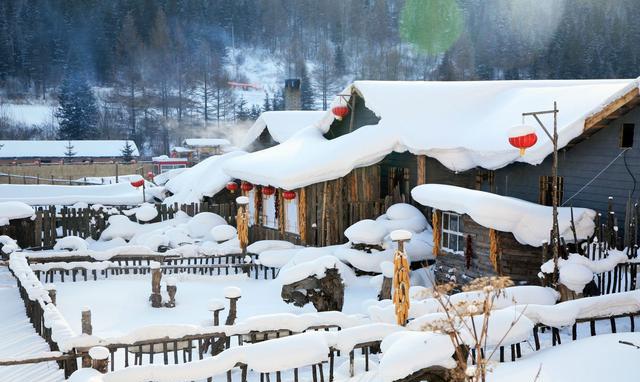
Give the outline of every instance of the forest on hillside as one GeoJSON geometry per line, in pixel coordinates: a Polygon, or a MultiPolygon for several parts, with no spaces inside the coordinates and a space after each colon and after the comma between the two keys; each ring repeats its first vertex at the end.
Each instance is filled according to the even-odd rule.
{"type": "MultiPolygon", "coordinates": [[[[175,134],[190,127],[250,120],[265,110],[282,108],[278,89],[265,89],[262,102],[250,104],[228,82],[247,82],[246,74],[236,70],[251,52],[265,52],[282,66],[282,77],[302,77],[304,109],[323,109],[337,92],[354,79],[398,80],[455,80],[637,77],[640,48],[640,8],[635,0],[305,0],[3,0],[0,4],[0,95],[3,101],[74,99],[91,87],[94,97],[86,108],[98,115],[83,118],[82,138],[131,138],[148,147],[148,152],[165,152],[175,134]]],[[[0,138],[39,136],[38,129],[20,128],[0,120],[0,138]]]]}

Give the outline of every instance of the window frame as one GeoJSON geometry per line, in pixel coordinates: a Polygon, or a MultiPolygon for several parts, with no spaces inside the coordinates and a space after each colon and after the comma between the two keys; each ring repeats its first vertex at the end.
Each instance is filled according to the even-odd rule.
{"type": "Polygon", "coordinates": [[[619,148],[626,149],[632,148],[634,143],[635,127],[635,123],[623,123],[620,128],[619,148]],[[627,142],[625,141],[625,137],[629,141],[627,142]]]}
{"type": "Polygon", "coordinates": [[[463,231],[462,217],[464,215],[449,211],[443,211],[441,218],[441,230],[440,237],[441,241],[440,246],[442,251],[453,254],[464,255],[464,248],[466,236],[463,231]],[[456,248],[450,248],[450,241],[451,237],[456,237],[456,248]],[[451,226],[451,217],[455,217],[457,222],[455,231],[451,226]],[[445,228],[445,220],[447,223],[447,228],[445,228]],[[461,238],[460,242],[458,242],[458,238],[461,238]]]}

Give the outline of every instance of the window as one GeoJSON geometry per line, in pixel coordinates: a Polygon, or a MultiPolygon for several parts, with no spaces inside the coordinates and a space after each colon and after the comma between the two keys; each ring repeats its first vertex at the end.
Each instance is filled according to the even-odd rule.
{"type": "Polygon", "coordinates": [[[620,139],[620,148],[631,148],[633,145],[634,132],[635,124],[627,123],[626,123],[622,125],[620,139]]]}
{"type": "Polygon", "coordinates": [[[267,196],[263,194],[262,199],[262,222],[263,226],[278,229],[278,222],[276,216],[276,194],[267,196]]]}
{"type": "Polygon", "coordinates": [[[298,234],[298,198],[296,197],[295,199],[288,201],[283,201],[285,204],[285,231],[298,234]]]}
{"type": "MultiPolygon", "coordinates": [[[[540,176],[539,195],[539,204],[547,206],[553,205],[553,176],[540,176]]],[[[563,177],[558,176],[558,205],[560,205],[563,199],[563,177]]]]}
{"type": "Polygon", "coordinates": [[[257,197],[255,187],[247,193],[247,196],[249,200],[248,208],[249,218],[249,226],[252,226],[256,224],[255,219],[256,218],[255,213],[255,198],[257,197]]]}
{"type": "Polygon", "coordinates": [[[449,212],[442,212],[442,229],[441,248],[445,251],[463,255],[465,240],[463,232],[462,234],[463,226],[461,215],[449,212]]]}

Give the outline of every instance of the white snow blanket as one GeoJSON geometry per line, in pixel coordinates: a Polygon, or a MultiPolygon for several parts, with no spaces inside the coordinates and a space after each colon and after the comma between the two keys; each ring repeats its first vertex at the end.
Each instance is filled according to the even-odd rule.
{"type": "MultiPolygon", "coordinates": [[[[143,203],[143,189],[134,187],[129,183],[116,183],[118,184],[78,186],[52,185],[24,185],[6,184],[0,185],[0,202],[9,201],[19,201],[31,205],[72,205],[78,203],[98,204],[109,205],[133,205],[143,203]]],[[[152,201],[154,193],[151,189],[146,189],[146,197],[147,201],[152,201]]]]}
{"type": "MultiPolygon", "coordinates": [[[[54,140],[0,140],[0,146],[4,146],[0,152],[0,157],[5,158],[32,158],[55,157],[64,158],[68,150],[69,141],[65,140],[56,141],[54,140]]],[[[122,151],[126,144],[127,140],[71,140],[71,144],[76,157],[80,158],[85,157],[123,157],[122,151]]],[[[137,147],[134,141],[128,141],[133,151],[131,156],[136,157],[140,155],[137,147]]]]}
{"type": "Polygon", "coordinates": [[[248,147],[260,136],[266,128],[275,142],[280,143],[285,141],[302,129],[320,121],[322,117],[326,115],[326,111],[313,111],[288,110],[284,111],[266,111],[261,114],[248,131],[241,145],[243,147],[248,147]]]}
{"type": "MultiPolygon", "coordinates": [[[[0,202],[0,226],[9,224],[9,221],[15,219],[21,219],[31,217],[35,215],[34,209],[28,205],[22,202],[16,201],[7,201],[5,202],[0,202]]],[[[2,192],[0,188],[0,193],[2,192]]]]}
{"type": "Polygon", "coordinates": [[[245,151],[234,151],[227,154],[212,156],[204,160],[192,167],[185,170],[168,181],[165,185],[166,190],[170,191],[173,195],[165,199],[163,203],[170,205],[174,203],[185,204],[200,202],[204,196],[210,197],[221,191],[232,178],[222,170],[223,164],[230,159],[245,155],[245,151]]]}
{"type": "MultiPolygon", "coordinates": [[[[424,205],[446,211],[453,211],[457,213],[469,215],[475,222],[485,227],[504,232],[511,232],[519,243],[537,247],[549,241],[549,233],[552,228],[552,207],[541,205],[518,199],[481,191],[446,185],[436,184],[426,184],[415,187],[411,193],[414,200],[424,205]]],[[[593,234],[595,228],[594,219],[597,213],[591,209],[581,208],[573,208],[575,227],[578,240],[586,239],[593,234]]],[[[561,206],[558,210],[559,235],[569,241],[573,241],[573,235],[571,231],[571,208],[561,206]]]]}
{"type": "MultiPolygon", "coordinates": [[[[516,161],[539,165],[552,151],[552,145],[542,130],[532,122],[540,138],[536,146],[528,150],[523,157],[508,141],[508,132],[515,125],[520,124],[523,112],[550,109],[554,99],[561,111],[558,116],[559,147],[563,147],[582,133],[585,119],[601,110],[607,104],[638,86],[638,80],[557,80],[445,82],[425,81],[406,82],[400,81],[355,81],[340,94],[360,93],[364,99],[366,107],[373,111],[380,119],[377,125],[368,125],[331,140],[324,137],[334,118],[329,110],[319,124],[305,128],[281,144],[225,163],[225,170],[230,176],[258,184],[293,189],[342,177],[354,169],[376,163],[392,152],[408,152],[435,158],[452,171],[463,171],[476,167],[496,169],[516,161]]],[[[542,121],[551,127],[552,116],[542,116],[542,121]]],[[[334,104],[343,103],[342,98],[335,98],[334,104]]]]}

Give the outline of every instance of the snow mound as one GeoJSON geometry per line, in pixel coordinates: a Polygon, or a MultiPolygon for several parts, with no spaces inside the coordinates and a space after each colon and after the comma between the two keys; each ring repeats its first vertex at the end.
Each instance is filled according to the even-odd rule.
{"type": "MultiPolygon", "coordinates": [[[[15,219],[19,219],[31,217],[35,215],[34,209],[28,205],[24,203],[16,201],[8,201],[6,202],[0,202],[0,226],[9,224],[9,221],[15,219]]],[[[4,185],[0,185],[0,195],[4,195],[1,191],[4,185]]]]}
{"type": "Polygon", "coordinates": [[[225,298],[231,299],[234,298],[240,298],[242,293],[241,288],[233,286],[228,286],[230,287],[225,287],[223,291],[225,298]]]}
{"type": "Polygon", "coordinates": [[[262,252],[268,251],[290,249],[297,247],[292,243],[287,241],[281,240],[261,240],[255,242],[251,244],[247,247],[247,252],[257,254],[262,254],[262,252]]]}
{"type": "Polygon", "coordinates": [[[313,260],[307,261],[281,269],[278,275],[277,279],[284,285],[290,284],[313,276],[320,278],[325,276],[326,270],[331,269],[337,269],[341,276],[344,284],[347,285],[353,284],[356,278],[355,273],[347,266],[335,257],[330,255],[326,255],[313,260]]]}
{"type": "Polygon", "coordinates": [[[6,235],[0,235],[0,243],[2,246],[2,252],[6,254],[10,254],[16,251],[20,250],[20,248],[17,243],[17,241],[6,235]]]}
{"type": "MultiPolygon", "coordinates": [[[[143,202],[143,193],[142,188],[135,188],[129,183],[118,183],[114,184],[80,186],[56,185],[26,185],[6,184],[0,185],[0,202],[9,201],[17,201],[32,205],[73,205],[79,202],[91,204],[116,205],[135,205],[143,202]]],[[[147,201],[152,201],[156,188],[150,188],[146,190],[146,197],[147,201]]]]}
{"type": "Polygon", "coordinates": [[[67,236],[62,238],[58,239],[53,249],[56,250],[84,251],[88,250],[88,243],[83,239],[77,236],[67,236]]]}
{"type": "Polygon", "coordinates": [[[158,216],[158,212],[154,205],[146,203],[137,208],[135,214],[137,220],[142,222],[146,222],[150,221],[154,219],[158,216]]]}
{"type": "Polygon", "coordinates": [[[218,242],[221,242],[233,239],[233,238],[237,237],[237,232],[236,228],[230,225],[225,224],[223,225],[217,225],[211,229],[211,235],[214,240],[218,242]]]}
{"type": "MultiPolygon", "coordinates": [[[[415,187],[412,191],[412,198],[423,205],[446,211],[452,211],[462,214],[468,214],[477,224],[503,232],[511,232],[519,243],[539,247],[548,240],[549,234],[552,228],[552,207],[545,206],[514,198],[502,196],[496,194],[441,184],[426,184],[415,187]]],[[[578,240],[585,239],[592,235],[595,228],[594,219],[596,214],[594,210],[583,208],[573,208],[576,232],[578,240]]],[[[558,210],[559,231],[561,236],[568,240],[573,240],[571,229],[571,208],[561,206],[558,210]]]]}
{"type": "Polygon", "coordinates": [[[219,215],[209,212],[202,212],[197,214],[192,218],[188,221],[187,226],[189,233],[189,235],[195,238],[201,238],[207,236],[211,231],[214,227],[222,225],[227,225],[226,220],[219,215]]]}
{"type": "Polygon", "coordinates": [[[371,245],[381,244],[387,233],[383,226],[382,226],[373,220],[365,219],[355,223],[346,229],[344,233],[349,240],[351,242],[355,244],[373,244],[371,245]]]}

